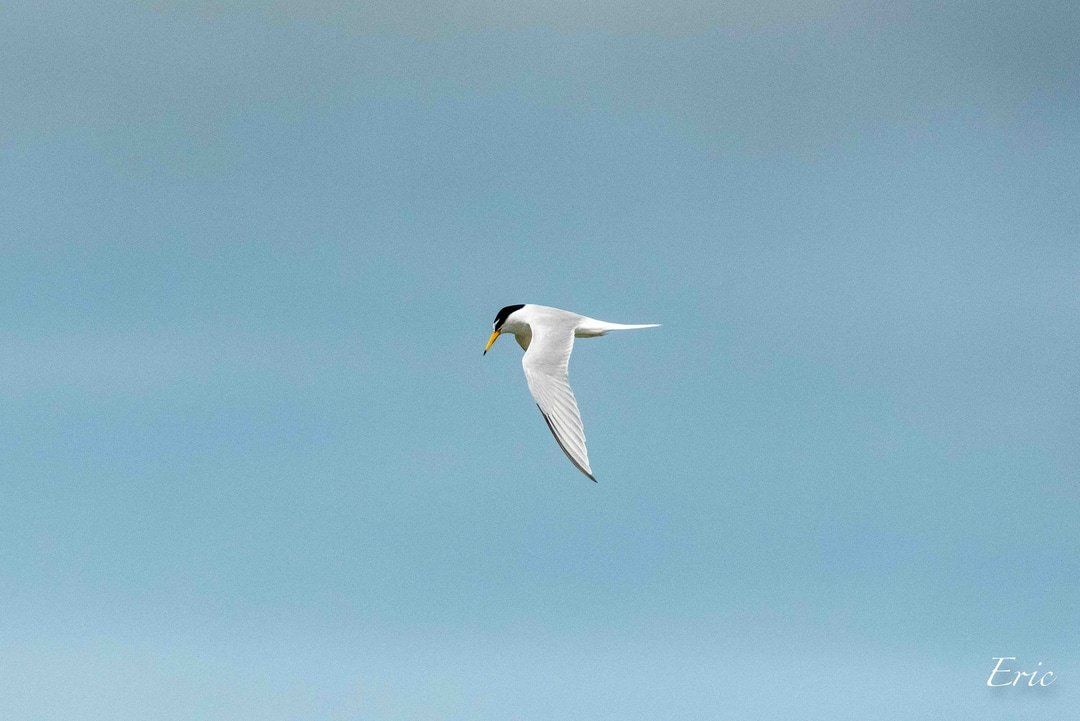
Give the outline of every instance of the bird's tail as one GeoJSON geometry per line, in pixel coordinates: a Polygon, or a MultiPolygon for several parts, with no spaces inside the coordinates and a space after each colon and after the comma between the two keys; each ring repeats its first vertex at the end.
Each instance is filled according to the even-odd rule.
{"type": "Polygon", "coordinates": [[[611,331],[631,330],[657,327],[661,324],[623,324],[604,321],[589,318],[582,322],[575,333],[580,337],[591,337],[603,335],[611,331]]]}
{"type": "Polygon", "coordinates": [[[660,326],[660,324],[626,324],[606,323],[606,330],[627,330],[651,328],[660,326]]]}

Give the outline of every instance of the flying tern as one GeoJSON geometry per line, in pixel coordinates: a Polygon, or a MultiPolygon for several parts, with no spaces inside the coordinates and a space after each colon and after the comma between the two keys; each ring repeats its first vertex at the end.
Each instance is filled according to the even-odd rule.
{"type": "Polygon", "coordinates": [[[595,482],[588,458],[583,427],[576,400],[568,381],[568,363],[575,338],[590,338],[604,335],[611,331],[650,328],[660,324],[627,325],[599,320],[561,309],[533,304],[508,305],[497,312],[493,325],[493,331],[484,349],[484,356],[502,333],[511,333],[525,352],[522,361],[528,387],[548,427],[559,446],[575,467],[595,482]]]}

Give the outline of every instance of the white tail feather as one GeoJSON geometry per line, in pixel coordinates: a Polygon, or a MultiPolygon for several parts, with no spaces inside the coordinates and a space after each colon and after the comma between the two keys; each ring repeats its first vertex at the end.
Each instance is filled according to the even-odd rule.
{"type": "Polygon", "coordinates": [[[575,331],[575,336],[580,337],[591,337],[600,336],[612,331],[641,329],[659,327],[660,324],[625,324],[615,323],[588,318],[584,318],[575,331]]]}

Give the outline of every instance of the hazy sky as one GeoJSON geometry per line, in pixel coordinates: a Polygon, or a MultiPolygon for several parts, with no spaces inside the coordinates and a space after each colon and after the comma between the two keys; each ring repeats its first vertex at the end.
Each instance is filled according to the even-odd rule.
{"type": "Polygon", "coordinates": [[[0,17],[0,717],[24,720],[431,721],[729,719],[1046,721],[1080,708],[1080,11],[1075,3],[536,2],[336,3],[5,3],[0,17]],[[522,301],[554,305],[619,322],[661,322],[663,328],[579,342],[570,366],[599,483],[588,482],[562,456],[526,392],[517,345],[506,339],[480,357],[496,310],[522,301]],[[1051,688],[986,688],[995,655],[1059,674],[1051,688]]]}

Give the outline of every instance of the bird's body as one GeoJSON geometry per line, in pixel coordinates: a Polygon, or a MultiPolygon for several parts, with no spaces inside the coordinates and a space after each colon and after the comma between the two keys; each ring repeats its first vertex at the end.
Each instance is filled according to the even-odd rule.
{"type": "Polygon", "coordinates": [[[501,333],[511,333],[525,352],[522,362],[529,389],[548,426],[560,447],[575,466],[594,482],[586,448],[584,432],[576,400],[568,381],[568,362],[575,338],[593,338],[617,330],[629,330],[654,327],[658,324],[629,325],[603,321],[560,309],[532,304],[506,306],[498,312],[493,325],[493,332],[485,349],[485,354],[501,333]]]}

